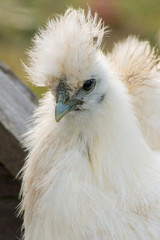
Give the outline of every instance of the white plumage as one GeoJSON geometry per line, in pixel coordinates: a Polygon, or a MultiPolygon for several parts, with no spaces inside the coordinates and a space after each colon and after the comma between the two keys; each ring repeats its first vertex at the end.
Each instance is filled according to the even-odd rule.
{"type": "Polygon", "coordinates": [[[59,16],[55,19],[49,21],[45,29],[41,30],[34,40],[33,48],[30,52],[30,66],[26,68],[32,82],[37,85],[49,87],[49,91],[40,102],[40,105],[35,112],[31,126],[24,143],[29,153],[23,170],[22,203],[21,211],[24,211],[24,240],[160,240],[160,156],[158,152],[160,148],[160,77],[159,62],[154,49],[152,50],[148,42],[139,41],[136,37],[131,37],[116,45],[111,53],[106,56],[100,49],[105,29],[95,15],[92,19],[90,12],[85,16],[84,11],[69,9],[64,16],[59,16]]]}

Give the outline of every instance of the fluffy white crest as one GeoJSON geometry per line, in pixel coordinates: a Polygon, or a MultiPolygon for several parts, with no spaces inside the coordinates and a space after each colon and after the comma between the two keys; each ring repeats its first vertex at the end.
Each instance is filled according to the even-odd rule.
{"type": "Polygon", "coordinates": [[[94,56],[99,48],[100,48],[105,31],[105,27],[103,26],[102,19],[98,20],[97,13],[92,17],[90,10],[89,10],[87,15],[85,15],[85,11],[81,9],[77,10],[70,8],[66,12],[63,16],[58,16],[48,22],[45,29],[41,29],[38,33],[33,40],[33,48],[29,52],[29,57],[30,67],[25,66],[28,73],[31,81],[38,86],[47,86],[52,84],[55,80],[65,76],[71,77],[73,74],[75,76],[76,73],[81,74],[85,73],[86,76],[80,76],[85,79],[89,73],[91,67],[94,68],[94,56]]]}

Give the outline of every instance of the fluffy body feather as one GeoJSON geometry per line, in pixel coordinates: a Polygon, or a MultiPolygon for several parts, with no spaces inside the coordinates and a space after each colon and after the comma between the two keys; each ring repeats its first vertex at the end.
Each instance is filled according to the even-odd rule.
{"type": "Polygon", "coordinates": [[[141,128],[145,138],[153,150],[160,150],[160,58],[156,55],[156,50],[151,48],[149,42],[145,41],[139,41],[139,39],[135,37],[127,37],[129,38],[120,43],[116,44],[111,54],[107,56],[112,64],[115,70],[119,75],[121,80],[126,84],[129,92],[133,97],[132,99],[141,128]]]}
{"type": "Polygon", "coordinates": [[[22,192],[23,196],[21,209],[24,213],[25,240],[141,240],[160,240],[160,157],[156,150],[160,150],[160,76],[157,59],[147,42],[140,42],[136,37],[131,37],[115,46],[112,53],[106,56],[101,52],[100,47],[105,29],[101,26],[101,22],[97,22],[97,17],[92,18],[89,12],[86,18],[83,10],[76,11],[70,8],[65,15],[49,22],[45,30],[41,31],[34,41],[34,48],[30,51],[31,65],[27,70],[34,84],[49,86],[50,90],[40,102],[40,106],[35,111],[30,129],[26,135],[24,144],[29,152],[23,171],[23,179],[22,192]],[[97,81],[95,89],[87,96],[83,111],[75,111],[68,113],[58,124],[54,119],[56,91],[59,82],[63,77],[74,93],[82,85],[84,81],[94,75],[97,81]],[[99,96],[105,97],[99,102],[99,96]]]}

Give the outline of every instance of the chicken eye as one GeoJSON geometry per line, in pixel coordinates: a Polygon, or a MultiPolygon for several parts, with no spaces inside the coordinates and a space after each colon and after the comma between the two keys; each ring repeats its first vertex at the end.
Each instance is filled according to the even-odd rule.
{"type": "Polygon", "coordinates": [[[95,84],[95,79],[90,79],[88,80],[84,83],[82,88],[86,91],[89,91],[94,88],[95,84]]]}

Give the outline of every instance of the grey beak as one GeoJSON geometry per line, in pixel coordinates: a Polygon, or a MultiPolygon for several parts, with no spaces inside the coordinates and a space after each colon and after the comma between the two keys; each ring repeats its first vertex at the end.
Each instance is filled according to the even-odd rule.
{"type": "Polygon", "coordinates": [[[56,106],[55,111],[55,118],[56,122],[59,122],[62,118],[63,116],[67,114],[67,113],[71,111],[72,107],[72,105],[65,104],[61,101],[59,101],[56,106]]]}

